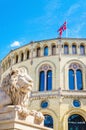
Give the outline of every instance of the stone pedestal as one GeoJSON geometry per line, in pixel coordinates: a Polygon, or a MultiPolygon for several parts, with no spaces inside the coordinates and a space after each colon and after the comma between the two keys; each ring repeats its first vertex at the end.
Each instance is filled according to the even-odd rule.
{"type": "Polygon", "coordinates": [[[19,120],[2,120],[4,121],[0,121],[0,130],[51,130],[53,129],[49,129],[49,128],[38,125],[29,123],[19,120]]]}
{"type": "Polygon", "coordinates": [[[43,123],[39,124],[41,125],[35,123],[34,117],[30,115],[26,116],[28,117],[24,119],[20,119],[19,117],[18,110],[16,106],[9,106],[1,108],[0,109],[0,130],[52,130],[48,128],[43,126],[43,123]]]}

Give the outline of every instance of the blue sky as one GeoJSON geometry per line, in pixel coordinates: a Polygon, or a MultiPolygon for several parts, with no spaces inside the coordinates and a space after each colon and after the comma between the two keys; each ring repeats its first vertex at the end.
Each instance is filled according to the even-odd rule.
{"type": "MultiPolygon", "coordinates": [[[[67,23],[67,37],[80,38],[86,38],[86,0],[82,1],[84,0],[48,0],[0,0],[0,60],[6,56],[10,50],[19,47],[28,43],[31,41],[35,41],[47,39],[50,39],[58,37],[58,35],[57,31],[62,24],[63,24],[66,19],[67,23]]],[[[66,37],[66,31],[64,31],[62,37],[66,37]]]]}

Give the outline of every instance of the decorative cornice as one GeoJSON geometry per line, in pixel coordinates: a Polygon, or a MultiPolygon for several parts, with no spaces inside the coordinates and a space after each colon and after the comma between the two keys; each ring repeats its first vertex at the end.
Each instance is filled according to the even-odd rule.
{"type": "Polygon", "coordinates": [[[43,92],[45,91],[41,92],[37,91],[39,92],[32,92],[31,97],[30,95],[30,100],[34,100],[32,99],[36,100],[43,99],[47,99],[50,98],[48,99],[53,98],[63,98],[61,97],[66,98],[86,98],[86,90],[80,90],[82,91],[78,90],[73,91],[67,90],[61,90],[61,92],[58,88],[58,90],[52,91],[47,91],[43,92]]]}
{"type": "Polygon", "coordinates": [[[66,97],[75,97],[86,98],[86,90],[71,90],[73,91],[67,90],[62,90],[61,96],[66,97]]]}
{"type": "Polygon", "coordinates": [[[36,99],[34,100],[40,99],[44,99],[53,98],[57,98],[58,96],[58,91],[45,91],[41,92],[37,91],[39,92],[32,92],[30,98],[31,99],[36,99]]]}

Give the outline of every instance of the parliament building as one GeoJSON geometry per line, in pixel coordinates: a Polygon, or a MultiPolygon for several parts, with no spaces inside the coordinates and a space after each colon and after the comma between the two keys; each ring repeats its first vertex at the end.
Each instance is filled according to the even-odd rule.
{"type": "Polygon", "coordinates": [[[52,39],[36,41],[32,41],[29,43],[19,48],[13,50],[9,52],[9,54],[4,57],[1,62],[1,82],[3,78],[13,67],[13,69],[22,67],[26,69],[27,73],[30,75],[34,82],[34,86],[31,93],[30,97],[30,101],[28,103],[28,109],[33,109],[42,112],[45,118],[44,121],[44,125],[47,127],[53,128],[55,130],[86,130],[86,39],[80,38],[56,38],[52,39]]]}

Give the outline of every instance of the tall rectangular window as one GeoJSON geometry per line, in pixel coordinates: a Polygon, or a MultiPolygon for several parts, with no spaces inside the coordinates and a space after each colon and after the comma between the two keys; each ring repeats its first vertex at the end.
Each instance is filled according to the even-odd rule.
{"type": "Polygon", "coordinates": [[[48,71],[47,72],[47,90],[52,90],[52,71],[50,70],[48,71]]]}
{"type": "Polygon", "coordinates": [[[45,86],[45,75],[44,71],[42,71],[40,72],[39,83],[39,91],[44,91],[45,87],[44,84],[45,86]]]}
{"type": "Polygon", "coordinates": [[[72,45],[72,54],[77,54],[76,45],[72,45]]]}
{"type": "Polygon", "coordinates": [[[64,54],[68,54],[69,52],[69,50],[68,45],[64,45],[64,54]]]}
{"type": "Polygon", "coordinates": [[[47,45],[44,49],[44,56],[48,56],[48,48],[47,45]]]}
{"type": "Polygon", "coordinates": [[[85,54],[85,47],[82,45],[80,45],[80,54],[83,55],[85,54]]]}

